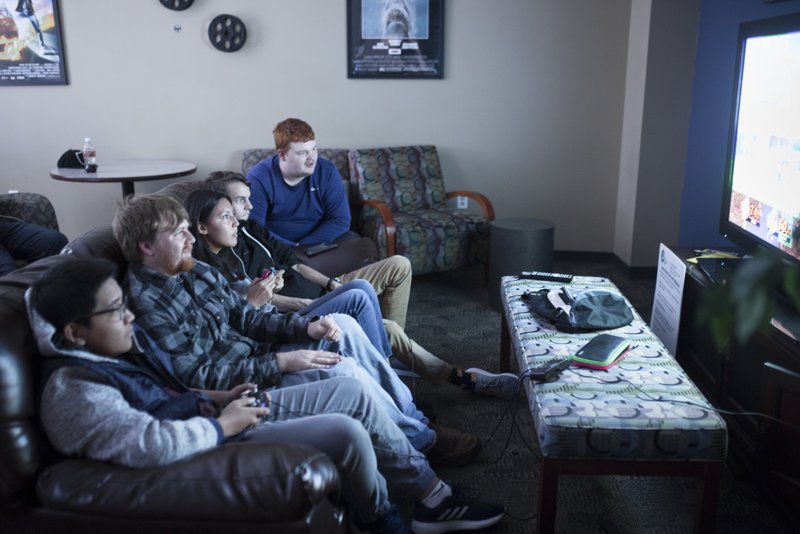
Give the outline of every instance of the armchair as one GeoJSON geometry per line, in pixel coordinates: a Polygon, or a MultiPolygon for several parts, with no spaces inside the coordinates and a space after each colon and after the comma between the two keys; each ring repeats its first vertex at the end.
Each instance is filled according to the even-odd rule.
{"type": "Polygon", "coordinates": [[[399,254],[409,257],[415,274],[449,270],[476,262],[488,263],[489,237],[489,222],[494,219],[493,205],[485,195],[470,191],[445,191],[437,150],[433,145],[349,150],[351,178],[357,186],[360,200],[363,205],[361,231],[376,241],[381,258],[399,254]],[[481,215],[447,207],[447,199],[460,196],[475,200],[481,210],[481,215]]]}
{"type": "Polygon", "coordinates": [[[32,224],[36,224],[43,227],[59,230],[58,222],[54,208],[49,199],[41,194],[29,192],[20,192],[18,193],[0,194],[0,215],[10,216],[32,224]]]}
{"type": "Polygon", "coordinates": [[[58,253],[61,248],[67,243],[67,238],[58,232],[59,228],[54,207],[48,198],[41,194],[29,192],[0,194],[0,223],[14,223],[20,221],[38,226],[47,230],[35,230],[42,235],[30,236],[26,234],[24,239],[8,237],[9,241],[0,244],[3,257],[3,266],[0,270],[0,276],[11,270],[25,266],[35,259],[58,253]]]}

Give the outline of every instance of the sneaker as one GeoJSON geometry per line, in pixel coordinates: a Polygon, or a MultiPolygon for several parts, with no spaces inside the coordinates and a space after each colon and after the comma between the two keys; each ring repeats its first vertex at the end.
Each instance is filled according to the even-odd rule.
{"type": "Polygon", "coordinates": [[[480,439],[475,436],[436,424],[430,423],[430,427],[436,434],[436,440],[431,448],[425,452],[430,465],[436,467],[458,467],[466,465],[473,461],[481,449],[480,439]]]}
{"type": "Polygon", "coordinates": [[[458,485],[450,484],[452,495],[448,496],[435,508],[428,508],[417,501],[414,506],[414,517],[411,524],[411,530],[416,534],[435,534],[458,530],[474,530],[486,528],[499,522],[505,513],[502,506],[469,499],[462,494],[458,485]]]}
{"type": "Polygon", "coordinates": [[[370,523],[362,523],[356,520],[357,529],[363,533],[376,534],[410,534],[411,532],[401,516],[398,509],[395,505],[391,505],[388,511],[382,516],[370,523]]]}
{"type": "Polygon", "coordinates": [[[464,372],[472,374],[475,378],[475,382],[474,393],[482,395],[489,395],[504,399],[512,399],[517,397],[519,390],[519,378],[515,375],[511,373],[506,373],[494,374],[478,368],[469,368],[464,372]]]}

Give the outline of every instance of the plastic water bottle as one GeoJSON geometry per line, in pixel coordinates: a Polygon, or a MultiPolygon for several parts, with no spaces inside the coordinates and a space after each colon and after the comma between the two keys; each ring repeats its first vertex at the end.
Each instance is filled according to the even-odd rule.
{"type": "Polygon", "coordinates": [[[96,172],[97,168],[96,161],[96,151],[95,146],[90,137],[86,137],[83,144],[82,152],[83,160],[86,172],[96,172]]]}

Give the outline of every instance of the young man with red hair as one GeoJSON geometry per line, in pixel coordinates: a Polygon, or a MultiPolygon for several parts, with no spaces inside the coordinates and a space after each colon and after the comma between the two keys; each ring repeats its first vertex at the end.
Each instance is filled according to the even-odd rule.
{"type": "Polygon", "coordinates": [[[247,177],[252,189],[251,201],[254,206],[250,218],[267,229],[274,238],[292,246],[334,242],[348,235],[351,219],[349,207],[345,190],[342,186],[342,177],[332,162],[318,156],[315,135],[309,124],[299,119],[290,118],[278,123],[273,132],[276,151],[275,155],[260,162],[249,171],[247,177]]]}

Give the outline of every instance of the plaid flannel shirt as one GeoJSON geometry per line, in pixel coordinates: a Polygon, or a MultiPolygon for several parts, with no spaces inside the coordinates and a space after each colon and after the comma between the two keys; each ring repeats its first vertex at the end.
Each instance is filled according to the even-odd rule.
{"type": "Polygon", "coordinates": [[[159,347],[171,356],[176,376],[191,387],[224,390],[244,382],[253,382],[264,388],[277,385],[281,375],[274,352],[278,344],[294,341],[311,341],[307,334],[308,323],[313,319],[293,314],[281,314],[268,309],[259,310],[242,300],[217,270],[202,262],[197,262],[191,271],[174,276],[167,276],[139,263],[131,262],[124,283],[130,309],[136,314],[135,322],[159,347]]]}

